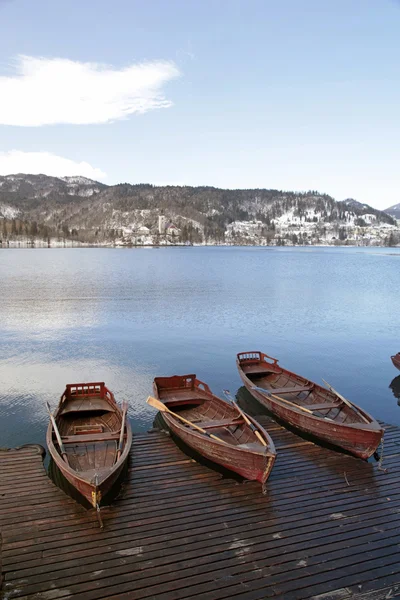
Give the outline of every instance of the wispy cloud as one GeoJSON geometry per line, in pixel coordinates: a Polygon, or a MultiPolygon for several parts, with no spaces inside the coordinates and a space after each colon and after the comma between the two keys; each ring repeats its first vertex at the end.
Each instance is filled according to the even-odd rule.
{"type": "Polygon", "coordinates": [[[36,126],[60,124],[86,124],[105,123],[125,118],[133,113],[144,113],[151,110],[170,107],[172,102],[166,99],[162,91],[163,86],[170,80],[179,76],[180,72],[173,62],[162,61],[138,63],[119,70],[97,63],[85,63],[59,58],[44,58],[19,55],[14,64],[14,72],[10,75],[0,76],[0,124],[19,126],[36,126]]]}
{"type": "Polygon", "coordinates": [[[101,169],[94,167],[86,162],[80,162],[59,156],[49,152],[26,152],[15,150],[5,152],[0,152],[0,175],[4,175],[21,173],[36,174],[45,174],[51,176],[67,176],[80,175],[91,179],[100,180],[104,179],[106,175],[101,169]]]}

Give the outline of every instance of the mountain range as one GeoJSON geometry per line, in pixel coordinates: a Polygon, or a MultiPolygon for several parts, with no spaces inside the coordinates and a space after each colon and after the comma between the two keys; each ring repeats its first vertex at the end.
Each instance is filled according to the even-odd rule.
{"type": "Polygon", "coordinates": [[[110,186],[82,177],[52,177],[44,175],[15,174],[0,177],[0,218],[2,222],[0,237],[8,243],[23,238],[72,240],[78,243],[101,244],[206,243],[271,244],[339,244],[346,243],[390,245],[400,242],[400,229],[396,219],[400,217],[400,204],[383,212],[352,199],[337,202],[329,195],[313,191],[299,193],[269,189],[228,190],[211,187],[133,185],[126,183],[110,186]],[[166,226],[160,229],[160,216],[166,226]]]}

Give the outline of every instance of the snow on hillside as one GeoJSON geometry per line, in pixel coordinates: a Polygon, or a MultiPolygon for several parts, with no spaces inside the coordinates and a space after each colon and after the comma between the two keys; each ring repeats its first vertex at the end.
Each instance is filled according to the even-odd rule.
{"type": "Polygon", "coordinates": [[[82,197],[90,197],[95,194],[101,192],[100,188],[96,187],[84,188],[83,189],[78,186],[76,186],[70,185],[72,186],[68,186],[68,195],[74,195],[82,197]]]}
{"type": "Polygon", "coordinates": [[[63,177],[60,177],[61,180],[71,184],[88,185],[95,185],[98,183],[97,182],[88,178],[81,176],[67,176],[63,177]]]}
{"type": "Polygon", "coordinates": [[[63,181],[67,184],[67,195],[73,195],[83,197],[90,197],[95,194],[100,192],[101,190],[97,182],[88,178],[81,176],[67,176],[58,178],[63,181]]]}
{"type": "Polygon", "coordinates": [[[0,218],[10,219],[14,219],[17,218],[21,211],[11,206],[6,205],[2,204],[4,205],[0,205],[0,218]]]}
{"type": "Polygon", "coordinates": [[[398,203],[386,209],[385,210],[384,212],[400,221],[400,203],[398,203]]]}

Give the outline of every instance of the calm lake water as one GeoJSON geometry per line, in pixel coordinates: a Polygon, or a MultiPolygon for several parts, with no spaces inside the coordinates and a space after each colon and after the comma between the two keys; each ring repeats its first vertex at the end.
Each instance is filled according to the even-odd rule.
{"type": "Polygon", "coordinates": [[[154,376],[195,373],[220,395],[225,387],[235,393],[241,384],[235,368],[235,354],[240,351],[261,350],[280,359],[282,365],[319,383],[323,377],[343,394],[382,420],[400,425],[400,373],[392,366],[390,355],[400,351],[400,249],[322,248],[194,248],[156,249],[86,249],[0,250],[0,446],[14,446],[32,442],[44,444],[48,417],[44,401],[55,407],[66,383],[104,380],[119,400],[128,399],[133,431],[145,431],[152,426],[154,411],[144,403],[151,390],[154,376]]]}

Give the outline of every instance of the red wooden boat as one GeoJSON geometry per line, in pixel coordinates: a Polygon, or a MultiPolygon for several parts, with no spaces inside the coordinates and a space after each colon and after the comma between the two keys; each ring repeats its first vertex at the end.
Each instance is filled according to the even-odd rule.
{"type": "Polygon", "coordinates": [[[382,438],[383,430],[377,421],[363,410],[347,400],[331,388],[327,389],[279,366],[278,360],[258,351],[237,354],[237,365],[242,381],[250,393],[270,412],[283,422],[299,430],[345,450],[364,459],[370,457],[376,450],[382,438]]]}
{"type": "Polygon", "coordinates": [[[393,356],[391,356],[391,358],[392,362],[395,367],[399,370],[400,370],[400,352],[393,356]]]}
{"type": "Polygon", "coordinates": [[[95,508],[99,508],[101,500],[117,480],[128,457],[132,441],[132,435],[129,421],[126,417],[126,409],[122,410],[117,404],[112,393],[108,390],[104,383],[67,384],[54,415],[54,419],[61,441],[57,436],[52,420],[48,426],[46,440],[50,454],[59,469],[72,486],[95,508]]]}
{"type": "Polygon", "coordinates": [[[247,424],[235,405],[213,395],[208,385],[197,379],[195,375],[183,375],[185,376],[159,377],[154,379],[154,395],[172,412],[161,412],[162,416],[170,430],[189,446],[206,458],[250,480],[257,480],[264,484],[268,478],[274,463],[276,454],[273,442],[269,435],[251,416],[244,414],[251,424],[247,424]],[[203,433],[184,423],[175,415],[179,415],[204,430],[203,433]],[[265,446],[260,442],[256,435],[255,429],[263,439],[265,446]],[[211,432],[218,440],[209,436],[211,432]]]}

